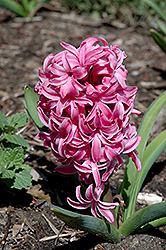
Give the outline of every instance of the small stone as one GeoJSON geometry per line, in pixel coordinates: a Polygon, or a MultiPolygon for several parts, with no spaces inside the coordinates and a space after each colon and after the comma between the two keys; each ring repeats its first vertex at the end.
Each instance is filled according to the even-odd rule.
{"type": "Polygon", "coordinates": [[[131,72],[131,75],[133,76],[137,76],[141,73],[137,70],[135,70],[131,72]]]}
{"type": "Polygon", "coordinates": [[[155,86],[156,86],[157,83],[153,81],[152,82],[148,81],[141,81],[140,84],[142,87],[151,88],[155,86]]]}

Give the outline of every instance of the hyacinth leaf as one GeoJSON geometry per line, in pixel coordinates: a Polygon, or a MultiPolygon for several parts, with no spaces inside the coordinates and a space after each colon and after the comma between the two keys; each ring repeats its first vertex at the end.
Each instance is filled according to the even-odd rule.
{"type": "Polygon", "coordinates": [[[86,215],[83,215],[66,210],[56,206],[54,206],[52,204],[51,209],[56,215],[58,217],[62,220],[68,225],[75,228],[82,230],[83,230],[92,234],[98,235],[100,237],[108,241],[112,242],[117,243],[121,241],[121,235],[116,228],[115,228],[109,223],[103,220],[99,219],[98,218],[86,215]]]}
{"type": "MultiPolygon", "coordinates": [[[[162,202],[160,203],[154,204],[146,207],[138,211],[124,222],[119,229],[119,231],[122,235],[127,236],[138,231],[143,226],[148,224],[146,223],[152,222],[150,225],[153,227],[153,225],[159,225],[159,223],[153,223],[153,221],[161,218],[166,216],[166,202],[162,202]]],[[[160,221],[160,226],[161,224],[161,223],[165,224],[165,219],[164,219],[160,221]]],[[[148,230],[151,228],[149,227],[144,227],[144,231],[145,229],[146,228],[148,230]]]]}
{"type": "Polygon", "coordinates": [[[134,207],[135,207],[138,194],[147,175],[149,171],[153,164],[162,152],[166,147],[166,130],[162,132],[161,132],[147,147],[143,156],[142,163],[142,169],[140,173],[138,174],[137,175],[137,184],[134,186],[133,191],[131,197],[132,201],[131,202],[133,206],[134,207]]]}
{"type": "Polygon", "coordinates": [[[163,20],[164,21],[166,22],[166,16],[160,7],[152,0],[144,0],[144,2],[150,6],[150,7],[154,9],[156,13],[158,13],[163,20]]]}
{"type": "Polygon", "coordinates": [[[136,202],[138,194],[147,175],[151,167],[155,161],[166,147],[166,130],[162,132],[161,132],[147,147],[143,156],[142,163],[142,167],[141,172],[137,174],[137,178],[136,183],[133,187],[132,194],[131,192],[130,199],[130,204],[132,204],[132,206],[130,205],[126,213],[126,218],[130,217],[129,216],[129,214],[133,214],[135,209],[136,202]]]}
{"type": "Polygon", "coordinates": [[[137,230],[137,233],[143,233],[147,231],[152,230],[152,229],[166,224],[166,217],[162,217],[162,218],[152,221],[141,227],[137,230]]]}
{"type": "Polygon", "coordinates": [[[25,85],[24,90],[25,102],[26,108],[30,116],[34,122],[37,127],[38,127],[40,131],[46,130],[46,128],[40,120],[37,110],[37,103],[39,100],[38,96],[35,93],[30,87],[26,86],[25,85]]]}
{"type": "Polygon", "coordinates": [[[150,29],[150,32],[153,38],[158,45],[162,50],[165,54],[166,52],[166,41],[162,35],[158,32],[153,29],[150,29]]]}
{"type": "MultiPolygon", "coordinates": [[[[32,0],[29,4],[28,8],[29,6],[29,13],[33,12],[35,8],[37,3],[36,4],[36,0],[32,0]]],[[[34,16],[32,14],[29,15],[34,16]]]]}
{"type": "Polygon", "coordinates": [[[27,0],[21,0],[21,3],[23,8],[28,15],[29,12],[29,5],[31,1],[27,0]]]}
{"type": "Polygon", "coordinates": [[[25,17],[28,16],[27,14],[21,5],[22,4],[20,4],[13,0],[0,0],[0,6],[4,7],[17,14],[17,15],[25,17]]]}
{"type": "Polygon", "coordinates": [[[159,27],[159,28],[164,35],[166,35],[166,25],[162,23],[162,22],[157,19],[156,21],[159,27]]]}
{"type": "MultiPolygon", "coordinates": [[[[121,185],[118,193],[122,196],[126,205],[125,210],[123,215],[123,219],[125,220],[133,214],[135,210],[135,206],[133,203],[136,198],[137,197],[134,197],[141,187],[143,181],[146,176],[145,176],[140,173],[144,171],[147,173],[147,172],[149,172],[144,170],[144,166],[142,164],[142,170],[138,173],[136,169],[134,164],[131,159],[129,159],[125,171],[123,181],[121,185]],[[135,189],[138,184],[138,188],[136,193],[135,189]],[[141,177],[138,176],[141,175],[141,177]],[[143,178],[143,180],[140,179],[143,178]]],[[[138,157],[141,161],[141,163],[143,163],[142,161],[144,150],[145,152],[145,147],[147,143],[149,134],[155,121],[157,117],[157,116],[166,102],[166,91],[158,97],[150,106],[146,112],[144,116],[140,126],[138,130],[138,133],[141,137],[141,141],[138,147],[137,148],[138,154],[139,152],[138,157]]],[[[155,157],[163,150],[161,145],[161,149],[159,148],[154,157],[148,165],[145,165],[145,169],[149,170],[152,164],[153,164],[152,160],[155,161],[156,159],[155,157]]],[[[161,140],[159,136],[157,140],[161,140]]],[[[155,141],[154,144],[150,144],[155,146],[155,141]]],[[[145,160],[145,155],[144,157],[144,162],[145,160]]],[[[158,146],[156,149],[157,150],[158,146]]]]}
{"type": "Polygon", "coordinates": [[[146,144],[147,144],[148,138],[153,125],[154,125],[154,121],[155,122],[158,115],[161,110],[166,103],[166,91],[165,91],[158,97],[152,103],[149,107],[144,116],[138,130],[138,133],[141,137],[141,141],[137,148],[137,150],[139,153],[139,159],[142,160],[142,158],[146,144]]]}

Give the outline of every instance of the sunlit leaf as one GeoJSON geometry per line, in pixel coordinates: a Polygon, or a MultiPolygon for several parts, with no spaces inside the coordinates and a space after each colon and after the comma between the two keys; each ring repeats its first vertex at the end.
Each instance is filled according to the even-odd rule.
{"type": "Polygon", "coordinates": [[[11,143],[21,146],[28,148],[29,146],[26,140],[20,136],[15,134],[10,134],[4,133],[4,138],[11,143]]]}
{"type": "Polygon", "coordinates": [[[0,0],[0,6],[2,6],[6,8],[20,16],[26,17],[27,15],[27,14],[21,5],[22,4],[20,4],[13,0],[0,0]]]}
{"type": "MultiPolygon", "coordinates": [[[[121,185],[119,190],[119,194],[122,196],[126,205],[124,209],[124,212],[123,217],[125,221],[128,218],[134,213],[135,209],[135,202],[136,196],[140,187],[139,183],[142,183],[144,179],[146,176],[141,174],[144,168],[144,166],[142,166],[142,170],[138,173],[134,164],[130,159],[126,167],[122,184],[121,185]],[[138,184],[138,188],[136,192],[136,189],[136,188],[138,184]]],[[[160,95],[150,106],[146,112],[143,118],[140,126],[138,130],[138,134],[139,133],[141,137],[141,141],[138,147],[137,148],[138,154],[139,152],[138,156],[141,161],[141,163],[144,156],[145,158],[144,154],[149,135],[153,125],[160,111],[166,102],[166,91],[160,95]]],[[[160,148],[159,150],[156,154],[156,155],[160,152],[160,148]]],[[[156,156],[154,154],[154,162],[156,156]]],[[[149,164],[147,168],[149,168],[150,164],[149,164]]],[[[157,141],[160,138],[158,137],[157,141]]]]}
{"type": "Polygon", "coordinates": [[[42,131],[42,130],[46,130],[45,126],[42,123],[39,117],[37,110],[37,103],[39,100],[38,96],[37,96],[31,88],[27,86],[25,86],[24,90],[25,100],[26,108],[30,116],[34,122],[37,127],[42,131]]]}
{"type": "Polygon", "coordinates": [[[31,185],[32,179],[29,171],[28,171],[24,169],[25,170],[20,171],[20,172],[15,174],[15,177],[13,185],[12,184],[11,188],[21,189],[31,185]]]}
{"type": "Polygon", "coordinates": [[[61,219],[68,225],[75,228],[82,230],[83,230],[92,234],[96,234],[100,237],[108,241],[115,242],[117,243],[121,241],[121,235],[116,228],[115,228],[109,223],[105,221],[91,216],[85,215],[83,215],[69,211],[66,210],[56,206],[54,206],[52,204],[51,209],[60,219],[61,219]]]}
{"type": "MultiPolygon", "coordinates": [[[[139,210],[136,212],[129,218],[123,223],[119,229],[119,231],[122,235],[127,236],[137,231],[141,226],[145,225],[150,222],[163,217],[166,217],[166,202],[163,202],[159,203],[151,205],[139,210]]],[[[162,222],[164,223],[165,222],[165,218],[162,222]]]]}
{"type": "Polygon", "coordinates": [[[166,22],[166,16],[162,10],[156,3],[154,0],[142,0],[152,8],[154,9],[156,13],[158,13],[163,20],[164,21],[166,22]]]}
{"type": "Polygon", "coordinates": [[[153,38],[158,45],[163,51],[165,54],[166,52],[166,41],[162,35],[158,32],[153,29],[150,29],[151,34],[153,38]]]}
{"type": "Polygon", "coordinates": [[[28,121],[28,115],[25,113],[18,113],[14,114],[8,118],[8,123],[16,129],[21,127],[25,126],[28,121]]]}

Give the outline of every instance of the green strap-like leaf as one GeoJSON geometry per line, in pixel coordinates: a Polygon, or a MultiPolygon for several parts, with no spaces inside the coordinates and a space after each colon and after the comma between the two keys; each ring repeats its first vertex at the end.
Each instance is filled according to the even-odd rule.
{"type": "MultiPolygon", "coordinates": [[[[151,221],[153,221],[155,220],[166,216],[166,202],[162,202],[160,203],[151,205],[144,208],[138,211],[133,215],[125,221],[119,229],[119,231],[122,235],[127,236],[137,231],[141,226],[145,225],[151,221]]],[[[165,221],[164,219],[163,222],[165,221]]]]}
{"type": "Polygon", "coordinates": [[[117,243],[121,241],[121,235],[116,228],[115,228],[109,223],[105,221],[91,216],[85,215],[83,215],[69,211],[66,210],[56,206],[54,206],[52,204],[51,209],[57,216],[58,217],[63,220],[66,224],[70,226],[78,229],[83,230],[92,234],[98,235],[100,237],[108,241],[112,242],[117,243]]]}
{"type": "Polygon", "coordinates": [[[162,217],[162,218],[152,221],[143,226],[136,230],[137,233],[143,233],[154,228],[161,226],[166,224],[166,217],[162,217]]]}
{"type": "Polygon", "coordinates": [[[151,34],[153,38],[158,45],[162,50],[165,54],[166,52],[166,41],[162,35],[153,29],[150,29],[151,34]]]}
{"type": "Polygon", "coordinates": [[[35,0],[31,0],[29,4],[29,12],[30,14],[29,15],[31,16],[31,13],[34,12],[35,8],[36,10],[37,5],[37,1],[35,0]]]}
{"type": "Polygon", "coordinates": [[[143,156],[142,163],[142,168],[140,172],[137,177],[137,183],[134,188],[134,192],[132,194],[132,202],[135,207],[136,204],[137,196],[148,173],[153,164],[162,152],[166,147],[166,130],[162,132],[161,132],[147,147],[143,156]]]}
{"type": "Polygon", "coordinates": [[[142,0],[157,12],[155,13],[158,13],[163,20],[164,21],[166,22],[166,16],[162,10],[155,2],[156,1],[150,0],[142,0]]]}
{"type": "Polygon", "coordinates": [[[29,5],[31,1],[27,0],[21,0],[21,4],[26,13],[29,13],[29,5]]]}
{"type": "Polygon", "coordinates": [[[34,122],[37,127],[38,127],[40,131],[47,130],[46,128],[42,123],[39,117],[37,110],[37,103],[39,100],[38,96],[37,96],[31,88],[27,86],[25,86],[24,89],[25,100],[26,108],[30,116],[34,122]]]}
{"type": "Polygon", "coordinates": [[[166,25],[164,23],[160,22],[161,21],[157,19],[156,21],[159,27],[159,28],[164,35],[166,35],[166,25]]]}
{"type": "Polygon", "coordinates": [[[2,6],[6,8],[20,16],[26,17],[27,15],[27,13],[26,13],[21,5],[22,4],[20,4],[13,0],[0,0],[0,6],[2,6]]]}
{"type": "MultiPolygon", "coordinates": [[[[131,159],[129,159],[128,163],[125,170],[123,181],[118,192],[123,198],[126,205],[124,209],[123,219],[125,220],[133,214],[135,210],[135,204],[133,203],[136,198],[132,198],[136,195],[135,188],[137,186],[139,178],[138,178],[141,173],[142,172],[137,172],[136,168],[131,159]]],[[[138,131],[141,137],[141,141],[138,147],[137,148],[138,154],[139,152],[138,157],[141,161],[142,163],[143,154],[145,150],[145,146],[146,146],[148,140],[149,134],[156,119],[159,113],[166,102],[166,91],[160,95],[150,106],[146,112],[144,116],[138,131]]]]}
{"type": "Polygon", "coordinates": [[[138,133],[141,137],[141,141],[137,148],[137,150],[139,153],[139,159],[142,160],[143,155],[148,139],[151,129],[154,124],[159,113],[163,107],[166,103],[166,91],[165,91],[158,97],[152,103],[147,110],[143,118],[138,130],[138,133]]]}
{"type": "Polygon", "coordinates": [[[131,192],[129,200],[130,204],[125,214],[126,217],[124,218],[128,218],[131,214],[133,214],[135,210],[136,202],[138,194],[139,193],[143,183],[149,171],[153,164],[162,152],[166,147],[166,130],[162,132],[161,132],[147,147],[143,156],[142,163],[142,168],[140,172],[140,173],[137,174],[137,179],[133,188],[132,192],[131,192]]]}

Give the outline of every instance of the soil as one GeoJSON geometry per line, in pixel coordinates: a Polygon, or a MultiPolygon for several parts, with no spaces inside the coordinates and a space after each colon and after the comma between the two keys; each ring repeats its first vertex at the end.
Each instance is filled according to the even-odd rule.
{"type": "MultiPolygon", "coordinates": [[[[12,13],[0,7],[0,75],[1,79],[0,92],[0,107],[1,111],[8,115],[18,112],[24,111],[24,107],[22,103],[24,99],[23,87],[27,85],[33,88],[38,80],[38,69],[42,67],[43,60],[50,53],[56,53],[62,50],[59,42],[64,41],[78,47],[82,40],[90,36],[102,36],[107,40],[109,44],[117,44],[128,56],[125,62],[126,67],[128,71],[128,84],[138,86],[138,93],[135,103],[135,107],[141,111],[142,115],[138,118],[132,117],[138,128],[143,115],[152,101],[166,89],[166,64],[165,55],[157,46],[154,42],[149,33],[149,27],[144,23],[138,23],[130,24],[123,23],[119,20],[108,21],[98,20],[95,21],[89,17],[80,16],[73,12],[70,12],[58,6],[55,11],[45,10],[39,11],[34,18],[30,19],[17,17],[12,13]]],[[[67,196],[73,197],[75,193],[75,184],[71,178],[55,174],[54,169],[54,158],[49,150],[44,148],[41,141],[34,138],[38,132],[30,118],[28,123],[21,135],[27,139],[30,145],[31,152],[27,157],[27,163],[33,167],[32,175],[33,179],[32,186],[24,190],[10,190],[1,183],[0,218],[0,243],[1,249],[32,249],[87,250],[132,249],[166,249],[166,225],[145,234],[140,234],[132,235],[123,239],[121,243],[117,244],[108,243],[97,237],[78,230],[73,229],[67,226],[50,211],[50,203],[67,208],[66,199],[67,196]],[[57,229],[60,235],[57,238],[57,229]]],[[[153,166],[145,181],[141,191],[145,193],[154,193],[160,196],[165,200],[166,194],[166,189],[165,185],[166,177],[166,151],[164,151],[153,166]]],[[[166,128],[166,108],[163,108],[153,128],[150,138],[151,141],[159,132],[166,128]]],[[[115,194],[121,182],[124,170],[122,167],[112,180],[112,189],[115,194]]],[[[137,210],[145,205],[137,204],[137,210]]]]}

